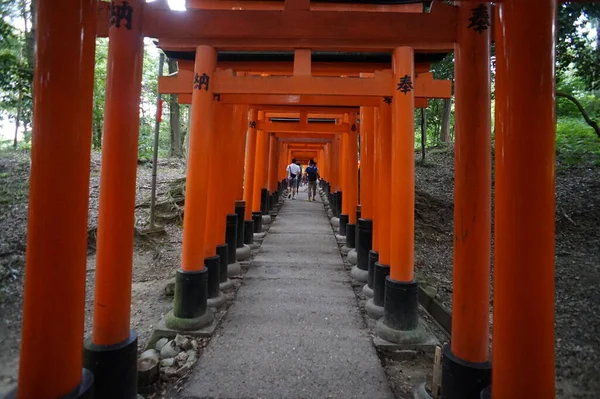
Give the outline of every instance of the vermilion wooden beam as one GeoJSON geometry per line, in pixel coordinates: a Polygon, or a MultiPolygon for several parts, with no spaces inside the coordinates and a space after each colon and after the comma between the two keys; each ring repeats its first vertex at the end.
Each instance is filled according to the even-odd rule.
{"type": "MultiPolygon", "coordinates": [[[[389,69],[391,68],[391,63],[367,63],[337,62],[312,62],[311,66],[312,76],[359,76],[360,73],[372,73],[375,71],[389,69]]],[[[217,68],[222,70],[231,69],[237,72],[246,72],[250,74],[293,75],[293,62],[271,61],[222,61],[217,63],[217,68]]],[[[189,60],[178,60],[178,65],[179,71],[185,70],[193,73],[194,67],[193,61],[189,60]]],[[[419,62],[415,64],[415,73],[429,72],[431,63],[427,62],[419,62]]],[[[159,41],[159,47],[169,50],[164,46],[159,41]]]]}
{"type": "Polygon", "coordinates": [[[336,134],[330,133],[303,133],[300,137],[299,133],[289,132],[275,132],[276,137],[283,139],[285,138],[296,139],[316,139],[331,140],[335,138],[336,134]]]}
{"type": "MultiPolygon", "coordinates": [[[[268,102],[262,105],[252,105],[252,107],[258,107],[261,109],[273,109],[273,107],[288,107],[295,110],[299,109],[310,108],[316,104],[318,109],[324,108],[319,106],[339,106],[358,107],[361,100],[364,100],[363,106],[376,106],[374,104],[378,104],[379,100],[371,97],[351,98],[346,98],[339,96],[261,96],[260,99],[268,102]]],[[[241,104],[252,104],[257,96],[245,95],[226,95],[220,99],[226,103],[241,104]]],[[[178,94],[178,102],[181,104],[191,104],[191,94],[178,94]]],[[[428,104],[427,98],[415,98],[415,108],[427,108],[428,104]]],[[[348,108],[346,112],[352,112],[353,108],[348,108]]]]}
{"type": "MultiPolygon", "coordinates": [[[[391,97],[396,89],[391,72],[376,72],[373,78],[349,78],[298,76],[274,77],[240,76],[234,76],[231,70],[216,72],[212,84],[213,91],[222,95],[229,94],[239,94],[322,95],[391,97]]],[[[439,80],[434,80],[431,72],[416,75],[414,86],[416,97],[427,98],[450,98],[452,85],[451,81],[439,80]]],[[[182,70],[175,76],[165,76],[159,77],[159,91],[164,94],[170,94],[191,93],[193,81],[192,73],[182,70]]]]}
{"type": "MultiPolygon", "coordinates": [[[[293,112],[289,113],[265,112],[265,116],[268,120],[268,118],[300,118],[300,112],[293,113],[293,112]]],[[[307,113],[307,118],[315,118],[328,119],[326,118],[334,119],[338,119],[343,118],[343,114],[318,113],[307,113]]]]}
{"type": "Polygon", "coordinates": [[[332,142],[332,140],[330,139],[319,139],[300,137],[279,137],[279,135],[278,134],[278,138],[281,142],[292,143],[319,143],[324,144],[332,142]]]}
{"type": "MultiPolygon", "coordinates": [[[[410,46],[418,50],[452,50],[456,35],[456,10],[454,6],[435,2],[429,13],[403,13],[348,11],[342,16],[336,11],[308,11],[304,10],[264,11],[199,10],[195,9],[179,12],[164,9],[164,4],[145,3],[144,11],[134,17],[141,17],[143,36],[160,38],[174,44],[192,49],[200,45],[234,49],[247,48],[284,48],[339,49],[343,48],[382,49],[390,50],[399,46],[410,46]]],[[[97,35],[103,37],[108,35],[110,3],[100,2],[98,8],[97,35]]]]}
{"type": "Polygon", "coordinates": [[[290,132],[323,133],[339,133],[346,132],[349,128],[347,123],[338,124],[316,123],[302,123],[274,122],[257,121],[257,129],[272,132],[290,132]]]}
{"type": "MultiPolygon", "coordinates": [[[[188,9],[193,8],[197,9],[230,10],[284,10],[284,2],[268,1],[210,0],[187,0],[186,5],[188,9]]],[[[423,4],[379,5],[359,4],[321,3],[312,3],[309,8],[314,11],[358,11],[381,12],[422,12],[423,4]]]]}

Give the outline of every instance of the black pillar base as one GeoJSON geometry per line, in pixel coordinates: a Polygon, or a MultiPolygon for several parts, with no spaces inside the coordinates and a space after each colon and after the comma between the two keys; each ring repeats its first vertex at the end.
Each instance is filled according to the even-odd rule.
{"type": "Polygon", "coordinates": [[[384,310],[384,321],[387,326],[395,330],[408,331],[417,329],[419,325],[418,308],[418,285],[417,281],[405,282],[393,280],[388,274],[385,281],[384,310]]]}
{"type": "Polygon", "coordinates": [[[340,217],[342,210],[342,204],[343,198],[341,190],[336,193],[337,198],[336,199],[336,214],[339,218],[340,217]]]}
{"type": "Polygon", "coordinates": [[[237,225],[236,244],[236,248],[242,248],[244,244],[244,221],[246,204],[244,200],[239,200],[235,202],[235,212],[237,216],[237,225]]]}
{"type": "Polygon", "coordinates": [[[205,265],[208,270],[208,275],[207,282],[208,280],[207,289],[208,297],[209,299],[218,297],[220,293],[219,285],[220,283],[220,259],[218,255],[213,257],[205,258],[205,265]]]}
{"type": "Polygon", "coordinates": [[[492,370],[490,362],[478,363],[469,362],[459,358],[452,353],[450,345],[446,344],[443,350],[442,373],[442,399],[480,399],[482,390],[491,384],[491,372],[492,370]]]}
{"type": "MultiPolygon", "coordinates": [[[[216,246],[216,252],[219,259],[219,283],[223,283],[227,282],[228,273],[228,269],[230,250],[231,246],[228,244],[224,244],[216,246]]],[[[235,262],[236,253],[234,247],[233,260],[235,262]]],[[[209,270],[209,288],[210,286],[210,274],[209,270]]],[[[209,290],[209,298],[213,298],[210,295],[210,287],[209,290]]]]}
{"type": "Polygon", "coordinates": [[[93,398],[137,399],[137,336],[135,332],[131,331],[129,337],[122,342],[112,345],[97,345],[93,344],[91,338],[86,339],[84,343],[84,354],[83,359],[84,367],[92,373],[94,382],[93,393],[93,398]]]}
{"type": "MultiPolygon", "coordinates": [[[[82,370],[82,376],[81,383],[71,392],[57,399],[91,399],[98,398],[98,396],[94,396],[94,392],[95,384],[93,372],[84,368],[82,370]]],[[[17,399],[17,389],[15,389],[2,396],[2,399],[17,399]]],[[[137,374],[136,377],[137,380],[137,374]]]]}
{"type": "Polygon", "coordinates": [[[176,277],[174,299],[174,308],[173,313],[175,317],[183,319],[191,319],[199,317],[205,314],[207,310],[208,286],[208,271],[206,267],[199,271],[191,271],[177,270],[176,277]]]}
{"type": "Polygon", "coordinates": [[[267,189],[262,187],[260,195],[261,201],[260,207],[262,215],[263,214],[268,214],[269,200],[269,193],[267,189]]]}
{"type": "Polygon", "coordinates": [[[252,216],[254,224],[254,233],[261,233],[262,231],[262,213],[260,212],[252,212],[252,216]]]}
{"type": "Polygon", "coordinates": [[[339,229],[338,231],[340,236],[346,236],[346,229],[349,219],[349,215],[343,214],[342,213],[339,217],[339,229]]]}
{"type": "Polygon", "coordinates": [[[390,272],[390,265],[384,265],[378,262],[376,262],[374,266],[373,285],[373,301],[376,306],[384,307],[385,297],[385,285],[387,276],[389,276],[390,272]]]}
{"type": "Polygon", "coordinates": [[[372,243],[373,221],[370,219],[362,219],[362,218],[358,220],[356,232],[357,238],[357,244],[356,248],[357,254],[357,267],[362,270],[367,271],[368,269],[368,262],[369,252],[372,248],[372,243]]]}
{"type": "Polygon", "coordinates": [[[244,238],[243,243],[247,245],[249,245],[253,244],[254,223],[254,221],[252,220],[248,220],[244,221],[244,238]]]}
{"type": "Polygon", "coordinates": [[[353,248],[355,247],[356,237],[355,239],[356,233],[356,225],[354,224],[348,223],[346,226],[346,246],[349,248],[353,248]]]}
{"type": "MultiPolygon", "coordinates": [[[[235,263],[236,259],[237,233],[238,214],[228,214],[226,217],[226,227],[225,242],[228,246],[228,254],[227,259],[225,259],[225,264],[235,263]]],[[[222,256],[220,260],[224,259],[222,256]]]]}
{"type": "MultiPolygon", "coordinates": [[[[375,270],[375,265],[379,260],[379,256],[378,252],[371,250],[369,251],[368,262],[368,275],[367,286],[372,289],[373,289],[373,285],[375,270]]],[[[383,280],[383,282],[385,277],[384,275],[383,280]]],[[[388,274],[389,272],[389,267],[388,269],[388,274]]]]}

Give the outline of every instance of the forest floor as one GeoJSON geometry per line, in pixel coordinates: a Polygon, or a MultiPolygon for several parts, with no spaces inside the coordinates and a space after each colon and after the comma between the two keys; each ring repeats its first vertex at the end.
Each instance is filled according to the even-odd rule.
{"type": "MultiPolygon", "coordinates": [[[[600,234],[597,228],[600,223],[600,164],[596,158],[576,164],[562,162],[560,155],[557,160],[556,191],[556,353],[557,398],[596,398],[600,383],[596,376],[600,373],[600,316],[600,294],[597,288],[600,282],[600,234]]],[[[29,168],[29,153],[0,152],[0,343],[0,396],[15,383],[17,375],[22,310],[29,168]]],[[[164,288],[173,277],[179,265],[182,231],[179,215],[182,193],[173,182],[184,177],[184,165],[177,160],[165,159],[158,162],[158,188],[160,213],[167,221],[166,234],[156,237],[136,233],[132,295],[132,327],[139,334],[140,348],[145,345],[154,326],[172,306],[172,299],[165,295],[164,288]]],[[[453,152],[445,151],[431,151],[425,164],[416,163],[415,265],[418,278],[435,289],[437,298],[450,310],[452,305],[453,152]]],[[[91,314],[94,293],[95,245],[99,191],[100,155],[93,152],[91,170],[85,334],[91,332],[91,314]]],[[[151,175],[150,163],[138,166],[136,201],[136,226],[141,227],[147,223],[151,175]]]]}

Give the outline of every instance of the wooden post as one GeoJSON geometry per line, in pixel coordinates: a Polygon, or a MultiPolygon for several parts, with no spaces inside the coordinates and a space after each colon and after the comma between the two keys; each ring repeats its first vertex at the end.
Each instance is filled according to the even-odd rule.
{"type": "Polygon", "coordinates": [[[269,137],[270,142],[269,145],[269,162],[268,181],[268,185],[269,195],[275,192],[277,188],[278,154],[278,142],[275,134],[271,133],[269,137]]]}
{"type": "Polygon", "coordinates": [[[414,276],[414,149],[414,53],[412,48],[402,47],[394,50],[393,59],[393,65],[394,81],[397,86],[392,101],[393,110],[392,145],[393,156],[391,166],[392,183],[391,224],[390,234],[393,240],[392,247],[390,276],[393,280],[407,282],[412,281],[414,276]]]}
{"type": "Polygon", "coordinates": [[[257,134],[256,125],[258,121],[258,113],[256,109],[251,109],[248,124],[247,141],[245,159],[244,195],[244,200],[246,201],[245,218],[246,221],[251,221],[252,219],[253,202],[255,178],[255,162],[256,152],[257,134]]]}
{"type": "Polygon", "coordinates": [[[347,148],[346,163],[344,167],[346,170],[346,190],[344,200],[349,217],[349,223],[356,225],[356,207],[358,200],[358,157],[357,138],[358,129],[356,123],[356,114],[351,114],[348,121],[350,128],[346,134],[347,136],[347,148]]]}
{"type": "Polygon", "coordinates": [[[488,25],[473,26],[474,12],[489,16],[489,5],[461,2],[458,6],[458,38],[455,46],[456,106],[455,187],[454,218],[453,313],[451,346],[444,346],[444,370],[443,374],[444,398],[479,398],[482,390],[491,383],[491,365],[489,361],[489,301],[491,210],[491,149],[490,126],[490,34],[488,25]]]}
{"type": "Polygon", "coordinates": [[[496,43],[503,42],[497,55],[500,90],[495,97],[500,119],[496,129],[496,167],[494,301],[492,394],[494,399],[555,398],[554,313],[555,289],[554,256],[555,238],[555,75],[556,1],[531,0],[526,2],[514,1],[500,3],[496,43]]]}
{"type": "MultiPolygon", "coordinates": [[[[383,265],[391,265],[391,228],[392,206],[396,207],[400,205],[391,203],[392,186],[398,186],[398,181],[392,185],[392,105],[382,98],[382,102],[379,108],[379,130],[376,137],[378,168],[379,179],[377,184],[378,188],[377,200],[378,202],[378,212],[379,236],[378,241],[379,263],[383,265]]],[[[398,247],[394,249],[398,252],[398,247]]]]}
{"type": "Polygon", "coordinates": [[[373,153],[374,133],[373,129],[374,125],[374,109],[371,107],[360,107],[360,153],[361,170],[360,179],[360,193],[361,215],[363,219],[373,219],[373,170],[374,158],[373,153]]]}
{"type": "MultiPolygon", "coordinates": [[[[255,213],[261,211],[261,190],[266,189],[267,188],[268,174],[268,167],[269,137],[268,133],[262,130],[257,131],[255,164],[254,171],[254,181],[253,204],[252,209],[255,213]]],[[[259,120],[264,119],[264,112],[259,111],[259,120]]]]}
{"type": "Polygon", "coordinates": [[[82,350],[83,346],[89,185],[96,16],[96,2],[89,0],[75,2],[61,0],[53,2],[38,2],[37,41],[32,144],[22,334],[17,395],[25,399],[62,397],[80,388],[82,392],[89,392],[91,385],[91,374],[85,371],[82,383],[82,350]],[[65,59],[75,60],[65,69],[65,59]]]}

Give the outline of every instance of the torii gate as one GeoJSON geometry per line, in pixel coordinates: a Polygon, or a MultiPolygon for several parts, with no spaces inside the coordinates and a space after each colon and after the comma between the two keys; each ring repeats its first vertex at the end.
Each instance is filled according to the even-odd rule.
{"type": "MultiPolygon", "coordinates": [[[[247,3],[256,10],[221,10],[246,3],[190,0],[189,6],[206,7],[181,13],[169,11],[164,2],[145,3],[140,0],[106,2],[57,0],[38,4],[33,138],[22,342],[18,398],[82,397],[94,389],[99,397],[134,397],[137,338],[129,323],[138,118],[144,36],[158,37],[161,48],[195,52],[196,85],[192,93],[192,120],[182,264],[178,277],[176,311],[172,316],[194,325],[209,323],[206,257],[214,247],[207,225],[218,230],[207,213],[215,178],[203,168],[223,136],[211,132],[215,94],[221,94],[221,106],[232,104],[240,123],[231,123],[237,135],[243,133],[245,104],[286,104],[378,107],[374,119],[374,183],[380,196],[393,180],[393,188],[373,208],[379,255],[390,265],[390,275],[385,282],[385,316],[379,323],[379,335],[386,329],[414,332],[418,325],[413,278],[414,179],[412,119],[417,88],[413,53],[456,50],[456,121],[454,285],[452,343],[445,350],[444,396],[470,398],[490,381],[489,341],[490,159],[489,47],[492,15],[496,25],[496,155],[494,276],[493,397],[497,399],[554,397],[554,41],[557,0],[500,0],[493,15],[487,2],[462,1],[452,5],[434,2],[429,12],[409,13],[383,7],[319,5],[306,0],[288,0],[276,4],[247,3]],[[393,53],[393,72],[345,85],[341,77],[293,76],[284,88],[301,94],[229,94],[235,84],[247,92],[261,90],[250,76],[233,77],[217,69],[217,49],[253,51],[302,49],[393,53]],[[86,366],[94,369],[95,388],[88,370],[82,371],[87,216],[95,35],[110,37],[101,184],[93,335],[86,345],[86,366]],[[364,102],[357,89],[363,89],[377,99],[384,92],[392,96],[392,103],[364,102]],[[379,213],[390,198],[394,200],[389,227],[379,213]],[[328,96],[314,94],[318,78],[330,92],[328,96]],[[393,322],[400,309],[410,316],[393,322]],[[215,92],[214,83],[221,80],[223,93],[215,92]],[[64,59],[77,60],[65,69],[64,59]],[[110,199],[121,197],[118,207],[110,199]],[[375,88],[364,87],[369,79],[375,88]]],[[[227,189],[227,208],[236,196],[227,189]]],[[[260,120],[253,111],[251,121],[260,120]]]]}

